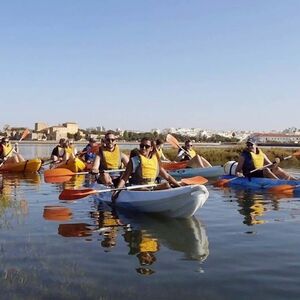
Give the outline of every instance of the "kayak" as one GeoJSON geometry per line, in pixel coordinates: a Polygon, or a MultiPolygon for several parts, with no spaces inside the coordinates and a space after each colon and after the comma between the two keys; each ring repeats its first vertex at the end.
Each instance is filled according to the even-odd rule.
{"type": "Polygon", "coordinates": [[[212,177],[218,177],[222,175],[224,175],[224,171],[223,166],[212,166],[214,167],[200,168],[190,168],[180,169],[167,172],[172,176],[176,178],[184,178],[197,176],[212,177]]]}
{"type": "Polygon", "coordinates": [[[14,162],[5,162],[0,168],[0,172],[25,172],[32,173],[37,172],[40,168],[42,163],[41,159],[29,159],[31,160],[26,160],[18,163],[14,162]]]}
{"type": "Polygon", "coordinates": [[[174,162],[170,162],[172,161],[168,162],[163,161],[162,160],[161,165],[165,170],[170,171],[186,168],[188,161],[174,162]]]}
{"type": "Polygon", "coordinates": [[[73,172],[75,173],[80,172],[86,169],[86,164],[81,160],[78,158],[74,158],[76,159],[70,159],[66,162],[64,164],[60,164],[60,163],[53,168],[63,168],[68,169],[73,172]]]}
{"type": "MultiPolygon", "coordinates": [[[[197,210],[203,206],[209,195],[209,193],[204,185],[190,185],[186,186],[162,190],[147,191],[125,190],[121,191],[116,201],[116,207],[132,211],[136,211],[146,213],[157,213],[168,217],[177,218],[185,218],[193,216],[197,210]]],[[[98,200],[111,204],[111,192],[104,193],[100,193],[94,197],[98,200]]],[[[105,188],[102,184],[102,189],[105,188]]]]}
{"type": "MultiPolygon", "coordinates": [[[[252,189],[268,189],[275,186],[284,185],[290,185],[294,186],[296,185],[300,185],[300,180],[285,180],[281,179],[261,178],[254,177],[250,178],[242,177],[238,177],[227,175],[225,175],[220,177],[220,179],[228,179],[232,181],[228,181],[228,186],[233,187],[242,187],[252,189]]],[[[300,191],[300,186],[299,189],[300,191]]]]}

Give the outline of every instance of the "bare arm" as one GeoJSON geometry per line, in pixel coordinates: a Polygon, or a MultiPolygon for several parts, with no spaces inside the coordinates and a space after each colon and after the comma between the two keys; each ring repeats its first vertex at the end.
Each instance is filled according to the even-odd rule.
{"type": "Polygon", "coordinates": [[[93,164],[92,169],[93,170],[91,170],[93,174],[98,174],[99,172],[100,162],[101,160],[99,155],[96,155],[96,157],[93,164]]]}
{"type": "Polygon", "coordinates": [[[124,187],[129,178],[132,173],[133,169],[132,161],[130,160],[126,167],[126,168],[117,186],[117,188],[121,188],[124,187]]]}
{"type": "Polygon", "coordinates": [[[125,167],[127,166],[129,162],[129,158],[126,154],[122,153],[121,154],[121,161],[125,167]]]}
{"type": "Polygon", "coordinates": [[[159,175],[166,180],[171,184],[176,187],[182,186],[171,176],[171,175],[167,173],[165,169],[162,167],[160,167],[160,170],[159,175]]]}
{"type": "Polygon", "coordinates": [[[242,169],[244,164],[245,158],[242,156],[240,156],[238,162],[235,173],[237,175],[242,173],[242,169]]]}

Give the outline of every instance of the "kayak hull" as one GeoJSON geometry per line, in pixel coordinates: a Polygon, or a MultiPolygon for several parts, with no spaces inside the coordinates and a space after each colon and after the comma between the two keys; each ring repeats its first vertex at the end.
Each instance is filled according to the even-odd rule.
{"type": "MultiPolygon", "coordinates": [[[[169,217],[176,218],[185,218],[193,216],[197,210],[203,206],[209,195],[209,193],[204,185],[190,185],[189,186],[179,187],[165,190],[149,191],[142,191],[124,190],[120,192],[116,202],[116,206],[122,209],[147,213],[155,213],[169,217]]],[[[107,193],[100,193],[95,197],[99,200],[111,204],[111,192],[107,193]]]]}
{"type": "Polygon", "coordinates": [[[212,166],[214,167],[204,168],[189,168],[174,170],[169,172],[170,175],[176,178],[184,178],[196,176],[201,176],[209,178],[218,177],[224,175],[224,170],[222,166],[212,166]]]}
{"type": "Polygon", "coordinates": [[[29,159],[31,160],[26,160],[18,163],[12,162],[7,162],[3,164],[0,168],[0,172],[9,172],[16,173],[14,172],[23,173],[32,173],[36,172],[41,168],[42,162],[40,159],[29,159]]]}
{"type": "Polygon", "coordinates": [[[69,159],[66,163],[62,164],[60,164],[56,167],[61,168],[63,168],[68,169],[73,172],[75,173],[80,172],[84,170],[85,170],[86,166],[84,162],[78,158],[74,158],[76,159],[69,159]]]}
{"type": "Polygon", "coordinates": [[[284,180],[280,179],[262,178],[258,178],[254,177],[250,178],[240,177],[236,177],[228,175],[226,175],[219,177],[222,179],[229,179],[237,178],[228,182],[228,186],[235,187],[240,187],[258,189],[267,189],[275,186],[282,185],[299,185],[300,181],[298,180],[284,180]]]}

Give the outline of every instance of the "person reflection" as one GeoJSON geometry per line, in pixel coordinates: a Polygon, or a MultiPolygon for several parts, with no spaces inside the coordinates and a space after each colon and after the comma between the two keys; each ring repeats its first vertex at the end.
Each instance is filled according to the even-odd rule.
{"type": "Polygon", "coordinates": [[[235,190],[236,195],[238,204],[240,207],[239,212],[244,216],[244,220],[243,223],[249,226],[254,225],[260,224],[264,224],[266,221],[261,219],[260,217],[264,216],[266,209],[264,205],[264,200],[263,195],[260,195],[250,191],[244,190],[235,190]]]}
{"type": "Polygon", "coordinates": [[[120,226],[124,226],[118,218],[115,212],[113,211],[98,210],[98,211],[91,212],[91,217],[94,218],[98,228],[97,231],[99,231],[101,235],[102,233],[103,238],[101,242],[101,246],[106,250],[104,251],[110,251],[112,248],[116,246],[117,237],[118,233],[118,229],[120,226]]]}
{"type": "Polygon", "coordinates": [[[136,255],[138,259],[140,266],[136,270],[138,274],[145,275],[150,275],[156,272],[148,267],[156,261],[155,253],[159,251],[159,247],[158,240],[152,237],[143,230],[126,230],[123,236],[125,241],[127,242],[130,249],[129,254],[132,255],[136,255]]]}

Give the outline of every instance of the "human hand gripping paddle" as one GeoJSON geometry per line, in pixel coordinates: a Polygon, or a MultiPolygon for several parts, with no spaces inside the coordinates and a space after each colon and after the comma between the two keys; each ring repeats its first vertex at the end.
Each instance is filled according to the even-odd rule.
{"type": "MultiPolygon", "coordinates": [[[[238,178],[242,178],[237,176],[238,177],[236,177],[229,179],[221,179],[214,183],[214,186],[217,187],[223,187],[227,185],[232,181],[237,179],[238,178]]],[[[260,168],[255,169],[251,171],[250,170],[250,175],[251,174],[257,171],[265,169],[274,165],[277,163],[278,163],[278,161],[275,161],[275,162],[268,164],[260,168]]],[[[300,150],[292,154],[281,159],[280,160],[279,162],[286,160],[287,160],[293,157],[300,157],[300,150]]]]}
{"type": "MultiPolygon", "coordinates": [[[[112,188],[99,190],[93,189],[67,189],[63,190],[59,196],[60,201],[61,200],[74,200],[86,197],[90,195],[107,192],[117,191],[128,190],[132,190],[149,187],[153,187],[159,185],[157,184],[147,184],[143,185],[135,185],[126,187],[118,188],[112,188]]],[[[201,176],[194,176],[196,177],[186,178],[183,179],[179,182],[184,185],[203,184],[207,183],[207,179],[201,176]]]]}
{"type": "Polygon", "coordinates": [[[28,128],[26,128],[22,134],[22,135],[18,142],[16,143],[15,144],[9,152],[4,156],[3,160],[0,164],[0,169],[4,163],[5,163],[6,159],[11,153],[14,149],[16,145],[22,141],[30,132],[28,128]]]}
{"type": "Polygon", "coordinates": [[[175,137],[170,134],[167,134],[166,139],[166,141],[170,144],[175,148],[179,149],[185,152],[188,157],[191,158],[191,157],[188,151],[186,150],[181,146],[180,145],[178,141],[175,137]]]}

